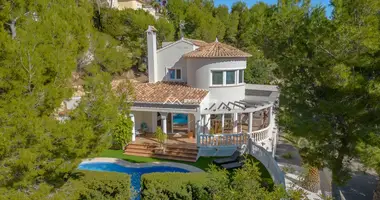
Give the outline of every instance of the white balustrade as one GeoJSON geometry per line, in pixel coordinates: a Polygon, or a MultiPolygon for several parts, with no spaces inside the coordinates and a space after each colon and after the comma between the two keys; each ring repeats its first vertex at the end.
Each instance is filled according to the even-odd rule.
{"type": "Polygon", "coordinates": [[[248,143],[248,139],[251,138],[252,142],[259,144],[264,141],[270,138],[271,136],[272,131],[275,124],[275,119],[274,121],[275,116],[273,115],[270,120],[270,121],[269,125],[265,128],[255,131],[253,131],[249,133],[242,133],[220,134],[202,134],[202,132],[199,136],[198,145],[199,147],[228,146],[237,146],[248,143]]]}
{"type": "Polygon", "coordinates": [[[219,146],[217,147],[224,146],[239,146],[245,144],[247,144],[249,137],[247,134],[243,133],[240,133],[236,134],[200,134],[199,137],[199,146],[204,146],[202,147],[209,146],[207,147],[214,146],[219,146]]]}

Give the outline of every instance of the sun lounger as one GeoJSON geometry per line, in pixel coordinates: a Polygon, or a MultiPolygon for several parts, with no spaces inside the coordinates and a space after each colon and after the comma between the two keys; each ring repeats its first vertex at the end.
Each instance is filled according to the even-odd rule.
{"type": "Polygon", "coordinates": [[[234,169],[239,168],[243,166],[243,162],[234,162],[230,163],[222,164],[221,167],[227,169],[227,170],[230,169],[234,169]]]}
{"type": "Polygon", "coordinates": [[[232,156],[225,158],[221,158],[213,160],[213,163],[217,165],[225,164],[228,163],[235,162],[239,159],[240,153],[239,151],[235,151],[232,155],[232,156]]]}

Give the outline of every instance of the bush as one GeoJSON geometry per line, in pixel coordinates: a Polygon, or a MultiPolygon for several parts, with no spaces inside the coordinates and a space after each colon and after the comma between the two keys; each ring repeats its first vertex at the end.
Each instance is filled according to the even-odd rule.
{"type": "Polygon", "coordinates": [[[165,143],[167,138],[167,134],[163,133],[162,129],[159,127],[158,126],[154,135],[156,139],[157,139],[161,146],[162,148],[165,143]]]}
{"type": "Polygon", "coordinates": [[[70,194],[70,199],[90,200],[91,199],[105,199],[109,200],[116,199],[120,200],[123,199],[129,200],[131,196],[130,185],[131,183],[129,174],[110,172],[83,171],[77,171],[72,179],[65,184],[63,191],[59,192],[62,193],[70,194]]]}
{"type": "Polygon", "coordinates": [[[141,196],[143,200],[159,200],[170,199],[172,200],[177,199],[186,200],[190,200],[194,199],[201,200],[211,199],[211,196],[210,196],[206,186],[207,184],[208,177],[207,173],[201,173],[158,173],[144,174],[141,179],[142,183],[142,188],[141,196]]]}
{"type": "Polygon", "coordinates": [[[114,144],[113,145],[114,149],[124,149],[124,148],[132,139],[132,134],[133,125],[134,125],[131,119],[128,117],[121,115],[120,115],[118,120],[118,124],[117,124],[113,133],[113,140],[114,144]]]}

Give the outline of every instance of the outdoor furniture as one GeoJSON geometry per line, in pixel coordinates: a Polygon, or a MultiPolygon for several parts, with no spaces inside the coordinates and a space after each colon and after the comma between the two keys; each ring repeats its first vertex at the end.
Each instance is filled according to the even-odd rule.
{"type": "Polygon", "coordinates": [[[240,153],[241,152],[237,150],[229,157],[225,158],[221,158],[213,160],[213,163],[217,165],[220,165],[228,163],[235,162],[239,159],[240,153]]]}
{"type": "Polygon", "coordinates": [[[141,123],[141,127],[140,131],[144,133],[148,131],[148,127],[146,123],[144,122],[141,123]]]}
{"type": "Polygon", "coordinates": [[[233,169],[241,168],[242,167],[244,163],[242,162],[231,162],[233,163],[228,163],[221,165],[221,167],[228,170],[233,169]]]}

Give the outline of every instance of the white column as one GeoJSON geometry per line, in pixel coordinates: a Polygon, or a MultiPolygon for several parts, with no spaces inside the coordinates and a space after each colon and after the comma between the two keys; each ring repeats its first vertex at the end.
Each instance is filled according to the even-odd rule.
{"type": "Polygon", "coordinates": [[[197,141],[197,145],[198,145],[200,141],[199,142],[200,137],[199,136],[201,132],[201,115],[197,113],[198,114],[194,114],[194,120],[195,130],[194,128],[195,134],[194,134],[195,136],[197,141]]]}
{"type": "Polygon", "coordinates": [[[174,127],[173,123],[174,125],[173,118],[173,113],[171,113],[171,133],[174,134],[174,133],[173,125],[174,127]]]}
{"type": "Polygon", "coordinates": [[[165,113],[161,112],[160,115],[161,113],[161,121],[162,129],[163,133],[167,134],[167,114],[169,113],[165,113]]]}
{"type": "Polygon", "coordinates": [[[132,112],[129,116],[132,122],[132,142],[136,140],[136,136],[135,125],[135,118],[133,113],[132,112]]]}
{"type": "Polygon", "coordinates": [[[205,115],[204,114],[205,120],[205,124],[204,124],[206,131],[203,132],[209,134],[210,132],[211,125],[210,118],[211,115],[209,114],[205,115]]]}
{"type": "Polygon", "coordinates": [[[252,127],[253,117],[253,113],[251,112],[250,111],[249,116],[248,131],[249,134],[252,133],[252,127]]]}
{"type": "Polygon", "coordinates": [[[191,114],[188,114],[188,132],[191,131],[191,114]]]}
{"type": "Polygon", "coordinates": [[[151,128],[151,132],[154,133],[155,133],[157,126],[157,112],[152,112],[152,117],[151,128]]]}
{"type": "Polygon", "coordinates": [[[244,132],[243,131],[243,118],[244,114],[242,113],[241,112],[239,121],[240,123],[240,133],[244,132]]]}
{"type": "Polygon", "coordinates": [[[273,113],[273,107],[272,105],[269,109],[268,117],[269,119],[269,125],[272,121],[273,113]]]}
{"type": "Polygon", "coordinates": [[[238,126],[237,128],[238,124],[238,113],[233,113],[233,133],[237,133],[238,131],[238,126]]]}
{"type": "MultiPolygon", "coordinates": [[[[224,132],[224,126],[225,120],[225,116],[226,115],[222,114],[222,135],[224,132]]],[[[217,134],[219,134],[218,132],[217,134]]]]}

